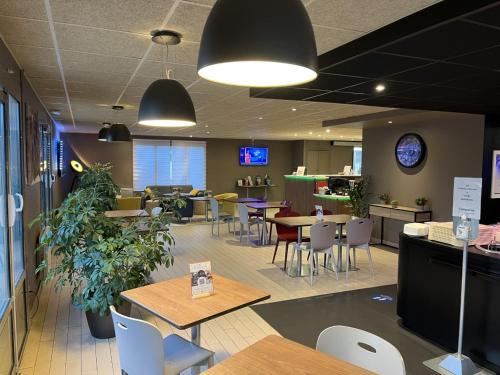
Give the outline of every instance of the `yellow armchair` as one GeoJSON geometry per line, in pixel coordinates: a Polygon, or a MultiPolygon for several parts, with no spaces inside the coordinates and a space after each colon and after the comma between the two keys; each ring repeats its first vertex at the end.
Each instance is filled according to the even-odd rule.
{"type": "Polygon", "coordinates": [[[141,197],[120,197],[122,198],[117,198],[117,209],[120,210],[134,210],[141,209],[141,197]]]}
{"type": "Polygon", "coordinates": [[[223,212],[233,216],[237,216],[237,205],[236,203],[228,202],[227,199],[237,199],[239,194],[235,193],[222,193],[224,194],[219,194],[214,196],[215,199],[219,202],[222,213],[223,212]]]}

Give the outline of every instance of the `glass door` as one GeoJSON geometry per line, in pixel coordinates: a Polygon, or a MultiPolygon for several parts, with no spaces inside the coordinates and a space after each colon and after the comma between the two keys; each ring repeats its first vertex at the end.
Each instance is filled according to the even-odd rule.
{"type": "Polygon", "coordinates": [[[22,187],[23,185],[23,180],[21,129],[21,108],[20,104],[13,96],[9,95],[8,100],[9,105],[8,112],[8,135],[7,139],[8,151],[8,182],[9,188],[8,203],[10,235],[10,246],[12,250],[12,257],[13,261],[12,274],[13,295],[15,296],[14,316],[15,330],[15,335],[17,343],[17,353],[20,353],[27,333],[27,317],[25,283],[25,270],[24,247],[23,211],[24,203],[22,187]]]}
{"type": "Polygon", "coordinates": [[[11,253],[9,245],[9,219],[7,207],[8,187],[7,182],[6,131],[5,127],[6,121],[6,105],[4,95],[0,93],[0,375],[5,375],[10,374],[15,365],[14,348],[13,318],[12,299],[12,270],[11,253]]]}
{"type": "Polygon", "coordinates": [[[53,198],[52,189],[53,182],[55,177],[52,172],[52,140],[51,127],[44,123],[41,127],[41,201],[41,207],[45,217],[47,217],[48,212],[52,209],[52,202],[53,198]]]}

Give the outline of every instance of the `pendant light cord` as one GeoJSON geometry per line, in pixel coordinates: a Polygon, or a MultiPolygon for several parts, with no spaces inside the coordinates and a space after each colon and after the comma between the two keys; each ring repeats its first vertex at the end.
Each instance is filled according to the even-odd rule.
{"type": "Polygon", "coordinates": [[[168,44],[162,47],[162,52],[161,71],[161,78],[165,78],[170,79],[170,75],[171,69],[168,69],[166,65],[167,65],[169,54],[169,48],[168,44]],[[166,57],[165,54],[165,48],[166,50],[166,57]]]}

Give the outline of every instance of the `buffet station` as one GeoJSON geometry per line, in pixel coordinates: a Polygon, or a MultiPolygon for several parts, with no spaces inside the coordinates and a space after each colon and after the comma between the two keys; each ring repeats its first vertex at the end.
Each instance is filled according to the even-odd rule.
{"type": "MultiPolygon", "coordinates": [[[[463,252],[464,242],[453,235],[453,222],[407,223],[399,241],[398,294],[397,311],[403,326],[440,345],[453,351],[457,350],[459,318],[463,252]]],[[[500,239],[500,225],[480,225],[478,237],[469,243],[468,252],[467,281],[465,292],[463,336],[463,353],[479,365],[495,372],[500,373],[500,239]]]]}

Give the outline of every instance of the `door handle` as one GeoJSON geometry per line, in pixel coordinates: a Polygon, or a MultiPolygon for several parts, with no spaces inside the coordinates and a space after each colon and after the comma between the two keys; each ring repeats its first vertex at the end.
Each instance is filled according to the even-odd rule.
{"type": "Polygon", "coordinates": [[[24,207],[24,200],[22,194],[16,193],[14,194],[18,197],[20,205],[17,207],[15,209],[16,212],[22,212],[24,207]]]}
{"type": "Polygon", "coordinates": [[[9,194],[8,197],[8,225],[9,227],[13,227],[15,223],[16,217],[16,213],[15,200],[13,195],[9,194]]]}

